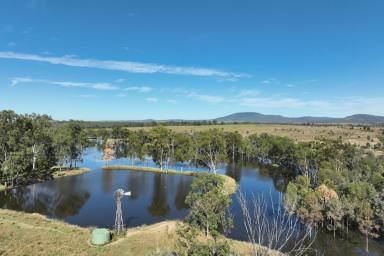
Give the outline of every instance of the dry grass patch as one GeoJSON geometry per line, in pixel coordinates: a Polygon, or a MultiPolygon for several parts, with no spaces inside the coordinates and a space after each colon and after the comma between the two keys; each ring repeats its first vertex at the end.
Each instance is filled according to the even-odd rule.
{"type": "MultiPolygon", "coordinates": [[[[311,141],[319,138],[336,139],[342,138],[343,142],[347,142],[361,146],[365,146],[368,142],[372,146],[380,142],[380,137],[384,135],[384,127],[375,126],[371,126],[369,130],[365,130],[362,126],[342,124],[338,125],[334,124],[333,125],[321,124],[310,125],[290,124],[225,124],[221,125],[181,126],[165,126],[168,128],[176,132],[191,132],[202,131],[216,128],[225,131],[237,131],[244,136],[256,133],[258,134],[263,133],[267,133],[272,135],[285,136],[298,141],[311,141]]],[[[138,130],[140,129],[149,130],[153,127],[128,127],[129,130],[138,130]]]]}

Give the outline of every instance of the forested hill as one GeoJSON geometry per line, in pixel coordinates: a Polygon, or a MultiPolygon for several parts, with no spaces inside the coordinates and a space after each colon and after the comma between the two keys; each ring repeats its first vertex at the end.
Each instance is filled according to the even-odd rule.
{"type": "Polygon", "coordinates": [[[302,117],[286,117],[279,115],[265,115],[260,113],[254,112],[243,112],[239,113],[236,113],[215,119],[220,122],[234,122],[269,123],[354,123],[365,124],[384,123],[384,116],[379,116],[364,114],[357,114],[349,116],[343,118],[321,117],[304,116],[302,117]]]}

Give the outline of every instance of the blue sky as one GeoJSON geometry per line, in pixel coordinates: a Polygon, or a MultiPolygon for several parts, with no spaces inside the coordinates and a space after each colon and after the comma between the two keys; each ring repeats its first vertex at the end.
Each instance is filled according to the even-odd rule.
{"type": "Polygon", "coordinates": [[[81,1],[5,0],[0,2],[0,109],[12,109],[19,113],[46,113],[57,119],[112,120],[143,119],[169,119],[173,118],[194,119],[212,118],[236,112],[246,111],[293,116],[313,115],[338,117],[358,113],[384,115],[384,1],[325,0],[211,1],[81,1]]]}

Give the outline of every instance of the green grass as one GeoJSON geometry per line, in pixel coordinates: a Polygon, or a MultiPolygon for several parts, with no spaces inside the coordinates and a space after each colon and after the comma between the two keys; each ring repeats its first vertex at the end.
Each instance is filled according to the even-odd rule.
{"type": "Polygon", "coordinates": [[[53,178],[55,179],[63,177],[70,176],[78,175],[89,172],[91,170],[88,168],[81,168],[65,169],[59,170],[58,168],[54,168],[56,171],[53,172],[53,178]]]}
{"type": "Polygon", "coordinates": [[[142,172],[148,172],[166,174],[174,174],[190,176],[195,176],[199,173],[196,172],[190,171],[183,171],[170,169],[164,170],[166,169],[161,170],[160,168],[144,167],[135,166],[125,165],[113,165],[111,166],[105,166],[104,165],[103,170],[126,170],[142,172]]]}

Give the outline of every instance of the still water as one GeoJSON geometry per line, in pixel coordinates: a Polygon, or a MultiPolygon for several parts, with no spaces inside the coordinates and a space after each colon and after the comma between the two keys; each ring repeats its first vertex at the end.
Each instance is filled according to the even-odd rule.
{"type": "MultiPolygon", "coordinates": [[[[37,212],[52,218],[60,219],[70,223],[85,227],[93,226],[113,228],[115,213],[115,206],[113,198],[114,191],[119,188],[132,191],[132,195],[123,199],[122,203],[124,223],[129,227],[155,223],[163,220],[182,219],[188,214],[188,209],[184,202],[194,177],[179,175],[166,175],[125,171],[104,171],[100,168],[105,164],[102,160],[102,154],[95,146],[85,151],[84,160],[81,165],[90,168],[90,172],[82,175],[66,177],[37,184],[27,186],[0,193],[0,207],[29,212],[37,212]]],[[[279,193],[284,191],[288,183],[292,177],[290,172],[252,165],[248,166],[241,166],[237,165],[224,167],[220,172],[232,177],[240,184],[239,188],[248,195],[264,193],[277,201],[279,193]]],[[[319,230],[314,247],[326,255],[367,255],[364,250],[364,238],[356,233],[350,232],[348,237],[338,237],[334,239],[331,233],[319,230]]],[[[234,194],[232,201],[231,211],[234,216],[234,227],[230,235],[234,239],[247,240],[241,216],[241,209],[234,194]]],[[[370,241],[370,255],[384,255],[384,242],[370,241]]],[[[110,164],[132,164],[128,159],[113,160],[110,164]]],[[[136,161],[135,165],[154,166],[153,162],[149,160],[142,162],[136,161]]],[[[178,165],[171,168],[182,170],[192,168],[184,165],[178,165]]]]}

